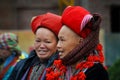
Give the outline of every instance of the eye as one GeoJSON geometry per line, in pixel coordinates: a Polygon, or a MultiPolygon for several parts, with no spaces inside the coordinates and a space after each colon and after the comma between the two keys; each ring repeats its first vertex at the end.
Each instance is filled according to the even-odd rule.
{"type": "Polygon", "coordinates": [[[51,43],[52,42],[48,40],[44,41],[47,43],[51,43]]]}
{"type": "Polygon", "coordinates": [[[41,42],[41,40],[36,39],[35,42],[41,42]]]}
{"type": "Polygon", "coordinates": [[[59,41],[65,41],[65,39],[63,38],[59,38],[59,41]]]}
{"type": "Polygon", "coordinates": [[[59,41],[65,41],[65,38],[62,36],[60,36],[59,39],[59,41]]]}

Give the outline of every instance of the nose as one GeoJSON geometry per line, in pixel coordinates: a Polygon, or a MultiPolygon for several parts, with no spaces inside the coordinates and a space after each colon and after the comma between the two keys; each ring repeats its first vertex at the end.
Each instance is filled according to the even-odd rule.
{"type": "Polygon", "coordinates": [[[57,47],[58,51],[61,47],[61,45],[59,41],[58,40],[57,47]]]}
{"type": "Polygon", "coordinates": [[[44,49],[45,48],[45,44],[43,43],[41,43],[40,46],[41,49],[44,49]]]}

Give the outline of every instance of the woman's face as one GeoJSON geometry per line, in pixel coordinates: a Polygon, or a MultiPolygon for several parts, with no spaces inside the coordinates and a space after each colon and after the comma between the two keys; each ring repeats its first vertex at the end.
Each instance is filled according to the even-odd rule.
{"type": "Polygon", "coordinates": [[[1,59],[5,59],[11,55],[11,52],[8,50],[4,49],[0,49],[0,57],[1,59]]]}
{"type": "Polygon", "coordinates": [[[42,60],[47,59],[49,59],[51,55],[53,55],[56,51],[57,46],[56,48],[57,45],[57,40],[54,34],[54,33],[49,30],[45,28],[40,28],[38,29],[37,29],[35,37],[35,40],[34,47],[38,57],[42,60]]]}
{"type": "Polygon", "coordinates": [[[59,53],[60,58],[62,59],[63,58],[72,50],[78,45],[80,41],[80,37],[76,34],[70,29],[64,25],[63,25],[58,35],[59,40],[57,46],[59,53]]]}

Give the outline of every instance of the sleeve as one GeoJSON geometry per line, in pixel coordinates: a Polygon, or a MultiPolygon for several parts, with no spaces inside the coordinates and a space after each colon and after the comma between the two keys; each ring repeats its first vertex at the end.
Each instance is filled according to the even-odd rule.
{"type": "Polygon", "coordinates": [[[14,67],[12,66],[11,66],[4,76],[2,80],[8,80],[9,77],[12,72],[12,71],[14,67]]]}
{"type": "Polygon", "coordinates": [[[17,76],[19,75],[21,70],[22,70],[23,67],[22,67],[24,64],[26,60],[27,59],[22,59],[24,60],[20,60],[15,66],[11,74],[8,79],[9,80],[17,80],[17,76]]]}

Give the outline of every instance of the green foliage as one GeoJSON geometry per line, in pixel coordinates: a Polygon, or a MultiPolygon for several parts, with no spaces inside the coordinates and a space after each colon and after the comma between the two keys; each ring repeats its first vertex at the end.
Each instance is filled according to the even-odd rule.
{"type": "Polygon", "coordinates": [[[110,80],[120,80],[120,59],[118,60],[110,67],[108,69],[109,76],[110,80]]]}

